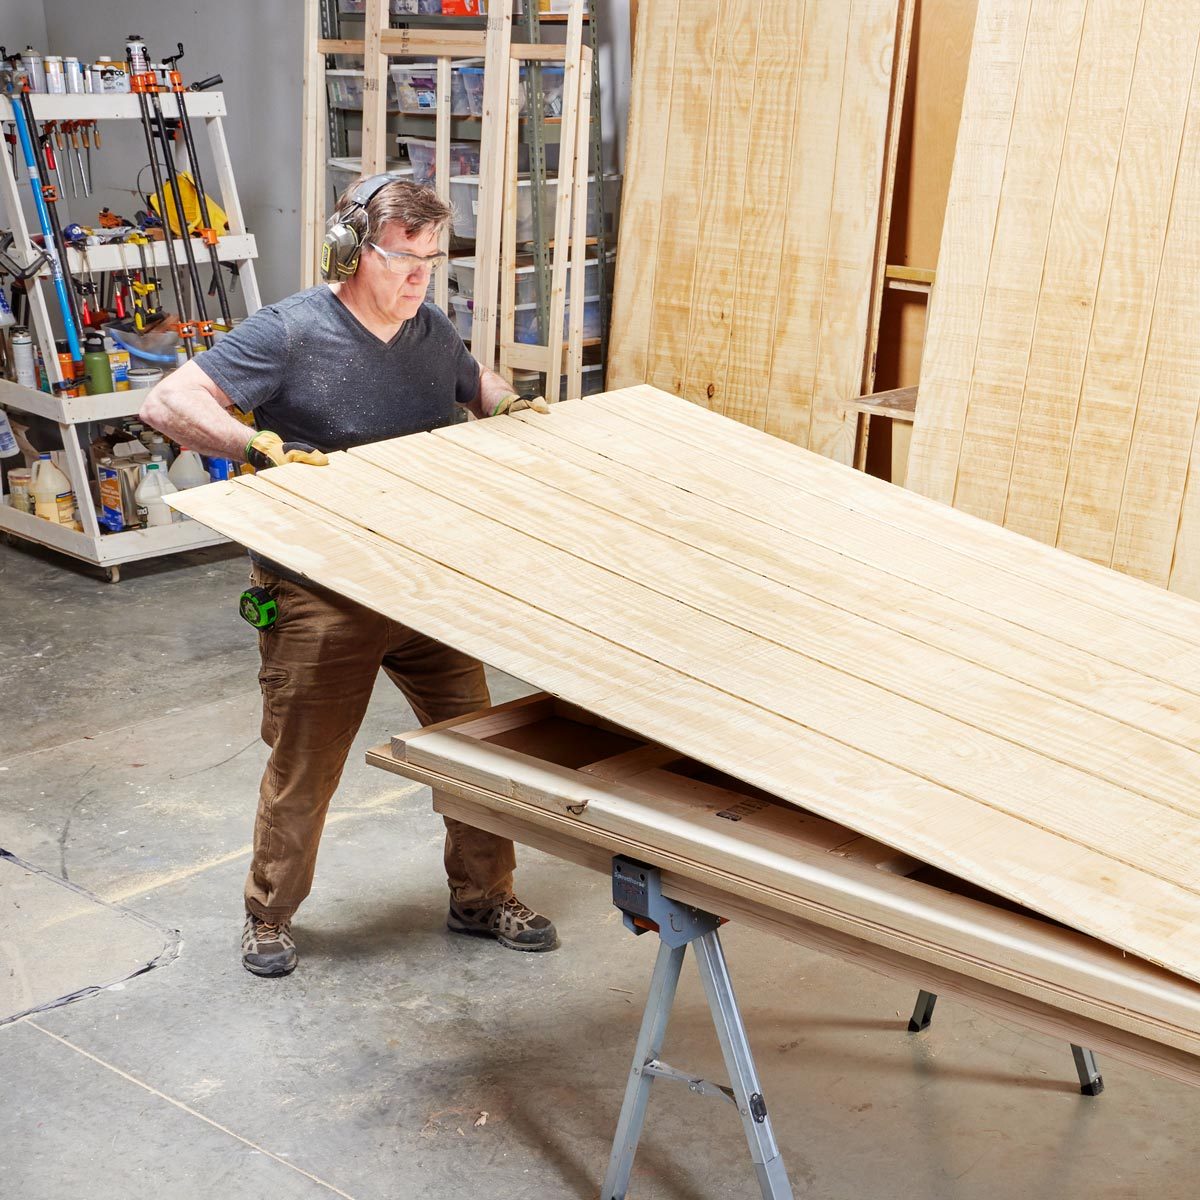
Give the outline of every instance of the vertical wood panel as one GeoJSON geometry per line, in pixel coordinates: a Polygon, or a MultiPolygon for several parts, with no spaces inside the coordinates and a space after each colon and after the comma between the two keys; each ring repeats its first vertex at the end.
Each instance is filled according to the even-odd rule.
{"type": "MultiPolygon", "coordinates": [[[[631,91],[621,226],[613,299],[614,314],[635,311],[644,302],[641,293],[648,280],[652,294],[657,269],[659,232],[663,214],[664,171],[671,110],[671,82],[674,71],[675,34],[679,11],[679,0],[657,0],[639,10],[642,28],[636,43],[633,71],[635,84],[631,91]]],[[[645,380],[651,323],[648,317],[640,321],[613,322],[606,378],[608,387],[617,388],[645,380]]]]}
{"type": "Polygon", "coordinates": [[[947,504],[953,499],[959,453],[986,290],[1030,11],[1030,0],[983,0],[980,7],[935,283],[922,370],[921,419],[930,436],[914,442],[908,464],[908,486],[947,504]],[[939,301],[944,294],[953,297],[953,303],[939,301]]]}
{"type": "MultiPolygon", "coordinates": [[[[1175,192],[1191,81],[1196,61],[1197,15],[1184,20],[1177,4],[1166,0],[1148,0],[1125,125],[1085,378],[1081,394],[1057,539],[1059,547],[1106,565],[1111,562],[1121,497],[1164,253],[1169,213],[1175,192]]],[[[1153,582],[1167,583],[1165,574],[1153,582]]]]}
{"type": "Polygon", "coordinates": [[[649,79],[650,37],[666,33],[650,16],[659,0],[641,4],[640,42],[614,313],[608,384],[647,382],[848,462],[853,451],[841,408],[861,387],[879,223],[899,0],[849,0],[845,4],[773,0],[697,0],[679,8],[669,73],[659,48],[659,73],[649,79]],[[651,145],[642,128],[652,117],[646,97],[653,97],[665,139],[651,145]],[[661,214],[641,221],[652,197],[661,214]],[[816,422],[811,399],[819,391],[816,422]]]}

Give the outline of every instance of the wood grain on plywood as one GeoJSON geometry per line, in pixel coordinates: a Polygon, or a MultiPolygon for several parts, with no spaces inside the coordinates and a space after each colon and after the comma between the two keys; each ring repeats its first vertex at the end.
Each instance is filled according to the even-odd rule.
{"type": "Polygon", "coordinates": [[[642,387],[556,406],[549,416],[502,418],[336,454],[327,469],[284,468],[177,498],[179,508],[311,578],[614,722],[856,831],[1194,979],[1200,975],[1200,894],[1194,872],[1200,817],[1192,782],[1200,766],[1200,623],[1196,606],[883,484],[669,395],[642,387]],[[896,598],[902,617],[871,616],[853,565],[860,561],[945,599],[935,618],[896,598]],[[508,498],[501,510],[469,501],[479,491],[508,498]]]}
{"type": "Polygon", "coordinates": [[[1177,0],[982,0],[931,313],[908,482],[922,493],[1105,566],[1200,597],[1193,545],[1199,537],[1189,482],[1198,412],[1196,329],[1200,304],[1193,281],[1200,258],[1200,160],[1197,88],[1200,9],[1177,0]],[[1012,93],[1012,113],[1006,128],[999,98],[1012,93]]]}
{"type": "Polygon", "coordinates": [[[890,105],[900,89],[893,72],[902,0],[852,0],[844,5],[766,0],[705,0],[682,7],[667,0],[649,0],[641,8],[609,371],[610,387],[645,382],[847,462],[853,454],[853,422],[841,405],[861,391],[883,217],[890,105]]]}

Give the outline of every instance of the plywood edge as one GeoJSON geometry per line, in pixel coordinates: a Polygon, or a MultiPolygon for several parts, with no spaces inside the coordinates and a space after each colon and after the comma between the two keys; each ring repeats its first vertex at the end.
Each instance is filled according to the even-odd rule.
{"type": "Polygon", "coordinates": [[[555,829],[561,835],[645,859],[782,913],[1034,997],[1052,997],[1056,1006],[1177,1048],[1200,1051],[1200,988],[1079,934],[818,853],[789,848],[790,861],[748,841],[751,824],[718,835],[694,822],[682,821],[644,795],[548,764],[536,763],[498,747],[474,744],[462,734],[442,733],[427,739],[420,758],[387,768],[446,793],[555,829]]]}
{"type": "MultiPolygon", "coordinates": [[[[828,954],[891,979],[900,980],[959,1001],[989,1015],[1089,1048],[1179,1082],[1200,1086],[1200,1061],[1194,1053],[1116,1028],[1103,1021],[1015,993],[998,984],[789,915],[782,914],[761,903],[737,895],[664,866],[663,889],[667,896],[817,952],[828,954]]],[[[607,875],[611,868],[612,850],[575,839],[531,821],[443,792],[434,797],[435,811],[607,875]]]]}

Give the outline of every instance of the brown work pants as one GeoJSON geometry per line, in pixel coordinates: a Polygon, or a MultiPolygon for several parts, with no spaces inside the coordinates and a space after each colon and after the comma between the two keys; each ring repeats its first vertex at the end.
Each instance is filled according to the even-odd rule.
{"type": "MultiPolygon", "coordinates": [[[[365,712],[381,666],[400,688],[422,726],[484,708],[490,699],[480,662],[336,594],[286,580],[257,565],[250,574],[254,585],[266,588],[277,601],[279,613],[275,626],[260,635],[260,683],[263,697],[262,738],[272,750],[261,784],[250,869],[245,886],[245,906],[262,919],[288,919],[310,892],[326,812],[365,712]]],[[[453,899],[467,907],[511,893],[515,859],[512,842],[446,817],[445,867],[453,899]]]]}

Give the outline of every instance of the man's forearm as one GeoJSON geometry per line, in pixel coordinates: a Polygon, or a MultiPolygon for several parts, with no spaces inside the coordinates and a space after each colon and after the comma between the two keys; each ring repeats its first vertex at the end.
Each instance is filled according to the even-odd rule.
{"type": "Polygon", "coordinates": [[[202,387],[189,386],[170,378],[155,387],[147,397],[139,413],[141,420],[183,446],[209,456],[229,457],[240,463],[245,457],[245,446],[255,432],[236,419],[202,387]]]}
{"type": "Polygon", "coordinates": [[[468,410],[477,418],[488,416],[495,410],[497,403],[505,397],[513,395],[515,391],[514,387],[495,372],[482,366],[479,394],[474,402],[468,406],[468,410]]]}

